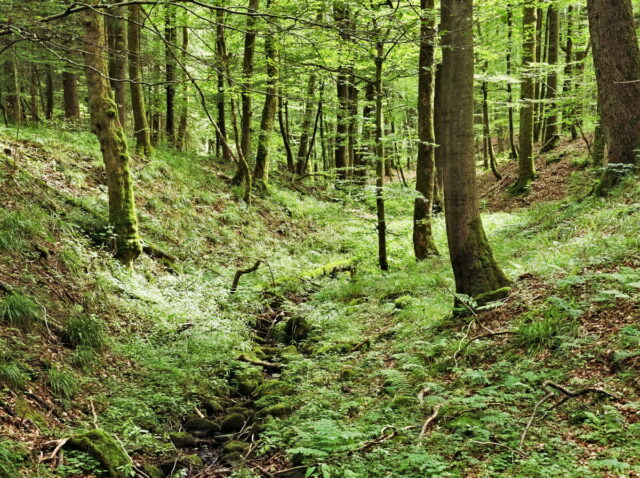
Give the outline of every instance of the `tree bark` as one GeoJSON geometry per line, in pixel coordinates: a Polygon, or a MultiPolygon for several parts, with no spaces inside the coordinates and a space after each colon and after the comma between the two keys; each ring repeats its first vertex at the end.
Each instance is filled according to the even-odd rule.
{"type": "Polygon", "coordinates": [[[165,12],[165,36],[164,40],[165,54],[165,79],[166,83],[165,87],[166,97],[166,114],[165,129],[167,137],[167,141],[171,147],[176,147],[175,108],[175,95],[176,91],[175,80],[176,80],[174,51],[176,43],[176,13],[175,6],[167,4],[165,12]]]}
{"type": "Polygon", "coordinates": [[[15,123],[20,123],[24,118],[24,112],[22,106],[20,90],[20,81],[19,72],[15,55],[16,55],[15,48],[12,48],[4,54],[8,57],[4,62],[6,99],[6,114],[9,121],[15,123]]]}
{"type": "Polygon", "coordinates": [[[599,195],[605,195],[628,173],[637,169],[639,163],[637,150],[640,146],[640,72],[640,51],[635,27],[631,0],[588,0],[587,4],[592,48],[598,88],[598,103],[601,109],[602,125],[607,136],[608,152],[607,165],[604,173],[594,192],[599,195]]]}
{"type": "MultiPolygon", "coordinates": [[[[246,31],[244,48],[243,67],[242,102],[241,148],[246,163],[249,164],[251,153],[251,137],[252,105],[251,88],[254,65],[254,61],[256,37],[255,24],[256,20],[254,16],[248,16],[246,23],[246,31]]],[[[240,164],[233,179],[233,184],[240,184],[243,180],[251,182],[250,171],[246,170],[243,164],[240,164]]],[[[249,0],[249,12],[256,12],[259,6],[259,0],[249,0]]]]}
{"type": "Polygon", "coordinates": [[[535,177],[535,166],[533,153],[534,135],[534,117],[535,83],[531,64],[535,61],[536,43],[536,19],[537,13],[536,9],[532,4],[532,0],[526,0],[524,8],[523,27],[523,55],[522,59],[523,75],[521,86],[521,102],[519,136],[519,170],[517,188],[522,191],[527,191],[531,182],[535,177]]]}
{"type": "MultiPolygon", "coordinates": [[[[261,121],[261,128],[258,143],[254,173],[254,184],[259,190],[266,191],[268,186],[270,162],[270,154],[272,134],[274,126],[278,98],[277,91],[279,73],[278,56],[278,52],[275,39],[272,33],[269,33],[265,39],[265,47],[267,78],[267,83],[265,101],[261,121]]],[[[267,7],[270,3],[268,0],[267,7]]]]}
{"type": "Polygon", "coordinates": [[[507,87],[508,115],[509,141],[511,160],[518,160],[518,151],[515,142],[513,96],[513,90],[511,82],[512,68],[512,51],[513,29],[513,12],[511,4],[507,4],[507,50],[506,61],[507,87]]]}
{"type": "Polygon", "coordinates": [[[376,163],[376,197],[377,219],[378,243],[378,252],[379,266],[381,270],[386,271],[389,269],[387,254],[386,239],[386,223],[384,193],[384,171],[385,163],[383,139],[383,113],[382,109],[383,103],[382,75],[384,58],[384,43],[378,39],[376,46],[375,73],[375,141],[376,163]]]}
{"type": "MultiPolygon", "coordinates": [[[[188,128],[187,130],[188,120],[189,94],[189,85],[186,74],[182,75],[184,81],[181,87],[182,95],[180,116],[176,136],[176,144],[177,148],[183,151],[187,149],[188,137],[188,128]]],[[[183,65],[185,65],[188,58],[189,36],[189,31],[186,25],[181,28],[182,37],[181,52],[183,65]]]]}
{"type": "Polygon", "coordinates": [[[305,174],[307,154],[309,146],[309,142],[313,118],[315,102],[316,74],[315,71],[312,71],[309,76],[306,94],[300,140],[296,161],[296,173],[300,176],[305,174]]]}
{"type": "Polygon", "coordinates": [[[131,105],[132,109],[134,124],[134,135],[136,139],[136,149],[140,154],[149,155],[152,149],[148,122],[142,82],[142,69],[140,56],[141,46],[141,18],[139,5],[130,5],[128,8],[129,15],[128,30],[129,77],[131,81],[130,88],[131,105]]]}
{"type": "Polygon", "coordinates": [[[442,109],[442,140],[441,144],[444,167],[444,187],[446,210],[445,214],[450,255],[458,293],[477,298],[480,303],[483,295],[505,287],[510,283],[497,264],[483,228],[478,206],[474,150],[474,100],[473,0],[441,0],[443,56],[442,77],[443,88],[442,109]]]}
{"type": "Polygon", "coordinates": [[[559,58],[560,42],[560,13],[558,8],[554,1],[549,7],[548,16],[548,29],[549,33],[548,42],[548,62],[551,67],[550,73],[547,80],[547,95],[549,115],[546,119],[546,125],[543,143],[542,152],[548,152],[555,148],[560,139],[556,98],[558,97],[558,75],[557,70],[559,58]]]}
{"type": "Polygon", "coordinates": [[[434,206],[438,207],[440,211],[444,211],[445,207],[444,200],[444,165],[442,153],[442,138],[443,134],[442,111],[443,86],[442,83],[442,66],[440,63],[436,68],[435,76],[434,115],[434,136],[436,145],[435,152],[436,177],[434,187],[434,206]]]}
{"type": "Polygon", "coordinates": [[[114,256],[129,268],[142,251],[138,230],[133,181],[129,167],[130,160],[125,136],[117,115],[117,108],[106,76],[108,69],[107,60],[105,56],[105,38],[103,17],[90,8],[81,13],[84,41],[84,54],[92,129],[98,138],[103,156],[107,178],[109,205],[109,219],[115,238],[114,256]]]}
{"type": "Polygon", "coordinates": [[[63,96],[65,117],[68,119],[72,119],[76,120],[80,118],[80,109],[78,95],[77,74],[65,71],[63,74],[63,96]]]}
{"type": "Polygon", "coordinates": [[[126,86],[127,72],[127,56],[128,52],[126,30],[124,21],[117,17],[123,16],[122,8],[115,8],[109,20],[111,27],[109,32],[112,37],[111,42],[112,47],[111,56],[112,60],[110,63],[109,75],[111,79],[112,88],[115,94],[115,100],[117,105],[119,120],[123,130],[126,130],[126,120],[127,116],[126,99],[126,86]]]}
{"type": "Polygon", "coordinates": [[[217,79],[217,86],[218,90],[217,101],[218,120],[219,132],[216,130],[217,144],[216,151],[222,150],[222,156],[225,163],[229,163],[232,159],[227,148],[222,145],[227,140],[226,117],[226,101],[225,78],[226,65],[228,61],[225,33],[225,14],[223,10],[216,11],[216,52],[218,64],[217,79]]]}
{"type": "Polygon", "coordinates": [[[45,118],[49,120],[53,119],[55,98],[55,87],[54,83],[53,70],[52,66],[49,63],[46,67],[45,80],[45,118]]]}
{"type": "Polygon", "coordinates": [[[438,253],[432,233],[431,219],[433,208],[435,177],[435,137],[433,120],[434,116],[434,80],[435,58],[435,0],[421,0],[421,18],[419,66],[418,81],[418,151],[416,171],[416,189],[420,196],[415,198],[414,207],[414,215],[413,236],[414,252],[417,260],[423,260],[438,253]]]}

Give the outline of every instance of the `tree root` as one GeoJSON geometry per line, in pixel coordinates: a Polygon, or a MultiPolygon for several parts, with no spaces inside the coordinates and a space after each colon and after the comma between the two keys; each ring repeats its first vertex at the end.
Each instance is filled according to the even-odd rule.
{"type": "Polygon", "coordinates": [[[257,260],[254,265],[248,268],[236,271],[230,290],[230,293],[233,294],[236,292],[238,284],[240,279],[243,275],[255,272],[260,266],[262,262],[261,260],[257,260]]]}

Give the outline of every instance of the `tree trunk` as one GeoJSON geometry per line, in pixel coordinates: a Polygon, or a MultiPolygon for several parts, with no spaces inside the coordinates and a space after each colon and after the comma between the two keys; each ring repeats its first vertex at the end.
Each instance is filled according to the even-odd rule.
{"type": "Polygon", "coordinates": [[[513,29],[513,12],[511,4],[507,4],[507,50],[506,61],[507,87],[508,115],[509,141],[511,160],[518,160],[518,151],[515,143],[514,120],[513,95],[511,80],[512,70],[512,51],[513,29]]]}
{"type": "Polygon", "coordinates": [[[127,56],[128,52],[126,30],[124,21],[119,18],[115,18],[123,15],[122,8],[116,8],[112,13],[113,17],[109,17],[109,21],[111,25],[110,31],[112,48],[111,55],[112,61],[110,65],[109,75],[111,79],[112,87],[115,94],[115,100],[117,105],[119,120],[123,130],[126,130],[126,120],[127,116],[126,101],[126,89],[127,69],[127,56]]]}
{"type": "Polygon", "coordinates": [[[14,48],[4,53],[8,58],[4,61],[6,101],[6,114],[9,121],[15,123],[20,123],[24,118],[24,114],[21,100],[19,74],[16,58],[15,57],[16,53],[14,48]]]}
{"type": "MultiPolygon", "coordinates": [[[[278,98],[277,91],[279,71],[278,58],[278,52],[273,33],[269,33],[265,39],[265,48],[267,77],[266,96],[261,121],[261,128],[258,143],[254,173],[254,184],[259,190],[266,191],[268,186],[270,162],[271,139],[274,126],[278,98]]],[[[267,0],[267,9],[271,3],[267,0]]]]}
{"type": "Polygon", "coordinates": [[[309,76],[305,101],[305,106],[302,123],[300,140],[296,162],[296,172],[300,177],[306,173],[305,169],[308,149],[313,117],[315,102],[316,75],[315,71],[312,71],[309,76]]]}
{"type": "Polygon", "coordinates": [[[414,209],[413,242],[416,259],[423,260],[438,253],[432,233],[431,219],[433,207],[435,176],[435,140],[433,123],[435,50],[435,0],[421,0],[421,19],[418,91],[418,153],[416,171],[416,189],[420,196],[415,198],[414,209]]]}
{"type": "Polygon", "coordinates": [[[637,169],[639,163],[637,150],[640,146],[640,62],[640,51],[635,27],[631,0],[588,0],[587,4],[594,62],[598,87],[598,103],[601,109],[602,124],[608,139],[608,163],[599,184],[595,189],[595,194],[602,195],[607,194],[621,179],[625,174],[637,169]]]}
{"type": "Polygon", "coordinates": [[[572,114],[574,99],[570,99],[568,105],[566,104],[567,98],[573,89],[572,85],[573,79],[573,63],[574,59],[573,36],[573,17],[574,7],[570,5],[567,10],[566,19],[566,33],[565,56],[564,78],[563,89],[563,95],[565,98],[565,106],[563,110],[563,129],[570,129],[573,121],[572,114]]]}
{"type": "MultiPolygon", "coordinates": [[[[246,23],[246,31],[244,48],[243,67],[242,102],[241,148],[242,152],[248,166],[251,154],[251,137],[252,105],[251,88],[254,64],[256,36],[255,25],[256,20],[254,16],[248,16],[246,23]]],[[[240,164],[233,179],[233,184],[240,184],[243,180],[251,182],[250,171],[244,169],[244,165],[240,164]]],[[[259,0],[249,0],[249,12],[256,12],[259,6],[259,0]]]]}
{"type": "Polygon", "coordinates": [[[223,147],[223,143],[227,141],[226,116],[226,104],[225,77],[226,65],[228,61],[225,34],[225,14],[223,10],[216,11],[216,53],[218,62],[217,81],[218,94],[217,99],[218,124],[220,132],[216,131],[217,143],[216,151],[221,150],[223,159],[225,163],[231,162],[231,156],[227,148],[223,147]]]}
{"type": "Polygon", "coordinates": [[[442,81],[442,66],[440,63],[436,68],[435,76],[434,115],[434,136],[436,145],[435,152],[436,177],[434,187],[434,206],[437,210],[444,211],[445,207],[444,200],[444,166],[442,152],[442,138],[443,134],[442,111],[443,86],[442,81]]]}
{"type": "Polygon", "coordinates": [[[53,70],[52,66],[49,63],[46,68],[45,79],[45,118],[49,120],[53,119],[55,98],[55,87],[54,83],[53,70]]]}
{"type": "Polygon", "coordinates": [[[532,74],[532,64],[535,60],[536,44],[536,9],[532,4],[532,0],[526,0],[524,8],[523,27],[523,55],[522,59],[523,75],[521,86],[521,100],[519,142],[519,170],[517,188],[521,191],[527,191],[531,182],[535,177],[535,166],[533,153],[534,135],[534,117],[535,83],[532,74]]]}
{"type": "Polygon", "coordinates": [[[441,145],[444,165],[444,172],[447,234],[451,261],[456,282],[456,291],[467,296],[476,297],[479,303],[486,300],[484,295],[508,286],[509,281],[497,265],[483,228],[478,206],[474,152],[474,100],[473,0],[441,0],[443,57],[442,76],[443,89],[442,108],[442,141],[441,145]]]}
{"type": "MultiPolygon", "coordinates": [[[[187,81],[187,75],[183,74],[184,83],[181,87],[182,93],[181,109],[176,138],[176,146],[183,151],[187,149],[188,137],[188,116],[189,94],[189,84],[187,81]]],[[[185,65],[188,58],[189,36],[189,31],[187,26],[183,26],[181,29],[182,37],[181,52],[182,56],[182,64],[185,65]]]]}
{"type": "MultiPolygon", "coordinates": [[[[493,173],[497,180],[501,180],[502,178],[497,168],[497,163],[493,146],[491,131],[488,98],[488,86],[486,80],[483,78],[481,86],[483,97],[482,107],[483,115],[483,136],[484,150],[486,153],[487,159],[493,173]]],[[[488,65],[485,62],[485,76],[486,74],[488,65]]]]}
{"type": "Polygon", "coordinates": [[[130,267],[132,263],[142,252],[138,229],[133,182],[129,167],[130,160],[125,136],[117,115],[117,108],[106,76],[108,69],[105,52],[104,18],[93,10],[89,9],[82,12],[81,18],[84,35],[84,54],[92,129],[98,138],[103,156],[107,178],[109,205],[109,219],[115,238],[115,249],[114,254],[125,266],[130,267]]]}
{"type": "Polygon", "coordinates": [[[175,64],[174,51],[176,43],[176,13],[175,6],[167,4],[165,12],[165,36],[164,40],[165,54],[165,79],[166,83],[165,87],[166,97],[166,114],[165,129],[167,137],[167,141],[171,147],[175,147],[176,143],[175,112],[175,95],[176,91],[175,82],[176,78],[175,71],[175,64]]]}
{"type": "Polygon", "coordinates": [[[378,245],[378,252],[379,266],[381,270],[386,271],[389,269],[387,254],[386,239],[386,224],[384,194],[384,168],[385,164],[383,138],[383,116],[382,107],[383,103],[382,76],[382,71],[384,59],[384,43],[378,39],[376,46],[375,73],[375,141],[376,163],[376,195],[377,217],[378,245]]]}
{"type": "Polygon", "coordinates": [[[341,67],[337,77],[337,90],[338,106],[336,118],[335,156],[335,166],[337,173],[339,179],[346,179],[348,170],[348,158],[349,106],[349,96],[348,75],[345,68],[341,67]]]}
{"type": "Polygon", "coordinates": [[[77,75],[74,73],[64,71],[63,74],[63,94],[65,117],[68,119],[72,119],[76,120],[80,118],[80,109],[78,95],[77,75]]]}
{"type": "Polygon", "coordinates": [[[560,43],[560,14],[556,4],[552,3],[549,7],[548,20],[549,24],[548,28],[549,32],[548,45],[548,62],[551,67],[551,70],[547,80],[547,96],[549,113],[546,121],[546,125],[543,143],[542,152],[548,152],[555,148],[560,138],[556,98],[558,97],[558,75],[557,70],[559,57],[560,43]]]}
{"type": "Polygon", "coordinates": [[[31,74],[29,86],[29,90],[30,100],[29,105],[31,120],[37,123],[41,121],[39,102],[40,93],[39,80],[39,76],[36,64],[31,66],[31,74]]]}
{"type": "Polygon", "coordinates": [[[128,32],[129,71],[131,104],[134,122],[134,135],[136,139],[136,150],[145,155],[149,155],[152,149],[151,144],[150,133],[146,110],[142,81],[142,68],[140,59],[141,39],[141,18],[139,5],[130,5],[128,8],[129,13],[128,32]]]}

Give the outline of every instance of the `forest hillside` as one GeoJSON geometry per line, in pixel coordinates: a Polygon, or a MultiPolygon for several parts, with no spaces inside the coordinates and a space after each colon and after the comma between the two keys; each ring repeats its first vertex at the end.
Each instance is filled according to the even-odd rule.
{"type": "Polygon", "coordinates": [[[640,0],[89,0],[0,0],[0,478],[311,478],[640,477],[640,0]]]}

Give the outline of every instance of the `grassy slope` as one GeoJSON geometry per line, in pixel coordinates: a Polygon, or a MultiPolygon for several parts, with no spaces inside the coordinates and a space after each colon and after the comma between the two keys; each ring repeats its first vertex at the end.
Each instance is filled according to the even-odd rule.
{"type": "MultiPolygon", "coordinates": [[[[289,418],[269,420],[259,450],[267,455],[285,449],[293,464],[319,464],[331,476],[602,476],[639,471],[640,432],[637,409],[640,327],[638,323],[640,186],[628,184],[609,200],[543,202],[528,209],[486,214],[485,223],[500,262],[516,281],[514,294],[501,306],[481,313],[478,320],[451,319],[452,282],[446,256],[416,265],[410,241],[412,194],[393,185],[389,199],[391,272],[383,275],[376,268],[372,192],[341,196],[341,202],[319,201],[277,188],[251,210],[244,208],[221,178],[224,169],[200,156],[158,153],[153,161],[135,164],[142,229],[145,238],[180,259],[177,274],[145,256],[132,276],[124,272],[97,245],[105,225],[87,210],[104,211],[105,197],[97,145],[89,133],[29,129],[21,132],[21,143],[0,129],[0,143],[13,149],[14,165],[5,159],[0,163],[2,210],[0,214],[0,281],[37,302],[31,317],[40,322],[46,309],[50,334],[44,326],[25,333],[0,324],[0,380],[5,384],[0,412],[0,434],[37,450],[40,441],[91,425],[94,406],[100,424],[121,437],[130,451],[144,454],[171,453],[165,437],[192,408],[227,395],[230,374],[243,366],[235,358],[253,347],[249,325],[265,309],[252,287],[271,280],[267,267],[244,279],[237,298],[227,292],[234,270],[265,258],[276,276],[290,276],[343,257],[360,257],[359,271],[352,281],[345,277],[288,283],[286,294],[299,298],[286,306],[287,314],[307,317],[315,326],[305,354],[291,361],[280,379],[295,385],[295,394],[280,398],[296,410],[289,418]],[[546,394],[541,385],[547,380],[575,389],[601,385],[622,398],[623,405],[594,394],[571,400],[531,426],[521,455],[504,447],[516,448],[535,403],[546,394]],[[93,316],[108,325],[105,333],[106,345],[64,346],[75,329],[88,332],[93,316]],[[441,411],[421,441],[418,436],[420,427],[438,404],[441,411]],[[462,339],[487,333],[478,323],[492,330],[514,332],[469,342],[462,339]],[[386,425],[395,427],[398,436],[372,444],[386,425]],[[45,417],[46,405],[55,412],[45,417]]],[[[20,455],[14,444],[0,441],[0,467],[4,455],[20,455]]],[[[438,219],[435,230],[441,250],[445,251],[443,227],[438,219]]]]}

